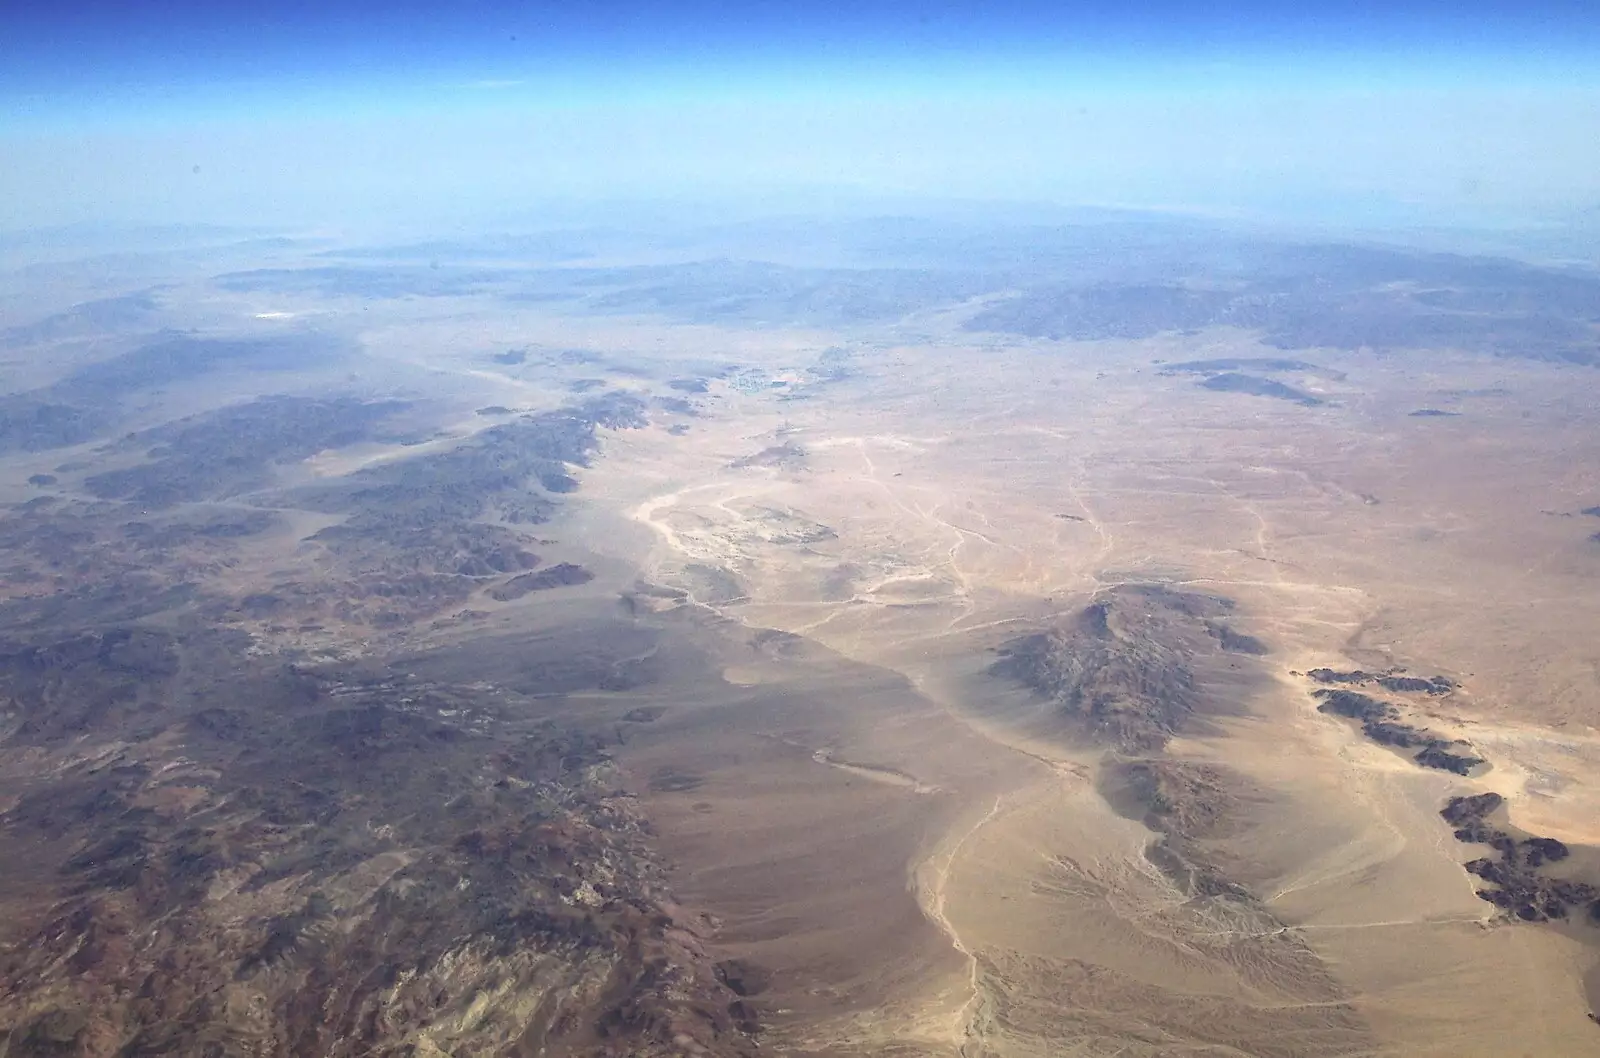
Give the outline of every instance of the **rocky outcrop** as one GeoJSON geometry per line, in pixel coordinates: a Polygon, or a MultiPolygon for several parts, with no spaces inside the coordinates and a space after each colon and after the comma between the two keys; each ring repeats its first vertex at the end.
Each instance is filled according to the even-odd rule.
{"type": "Polygon", "coordinates": [[[1600,924],[1600,887],[1580,879],[1553,875],[1548,868],[1567,859],[1571,852],[1563,842],[1552,838],[1529,836],[1499,821],[1505,800],[1498,794],[1487,793],[1473,796],[1452,798],[1440,812],[1460,842],[1488,845],[1495,854],[1468,861],[1463,869],[1488,884],[1476,891],[1478,896],[1516,918],[1528,922],[1564,920],[1576,912],[1591,923],[1600,924]]]}
{"type": "Polygon", "coordinates": [[[0,1044],[9,1054],[124,1055],[415,1055],[420,1041],[447,1053],[637,1055],[751,1053],[754,1023],[740,992],[754,975],[726,974],[704,951],[711,924],[673,904],[640,813],[610,761],[611,732],[540,723],[489,688],[247,660],[195,629],[176,636],[132,629],[12,648],[0,654],[0,691],[6,703],[0,856],[28,866],[0,876],[0,900],[7,909],[0,969],[8,1000],[0,1014],[0,1044]]]}
{"type": "Polygon", "coordinates": [[[597,430],[642,422],[637,400],[603,396],[307,488],[237,494],[273,483],[276,462],[366,437],[399,406],[283,398],[258,401],[155,429],[100,453],[119,467],[78,464],[58,470],[60,496],[38,497],[0,519],[5,591],[0,592],[0,863],[0,1053],[81,1058],[485,1055],[744,1055],[754,1052],[753,973],[727,973],[705,950],[715,924],[674,902],[644,819],[610,754],[625,725],[654,718],[636,709],[620,720],[529,707],[578,690],[627,690],[657,678],[650,639],[609,617],[579,630],[470,645],[500,652],[508,669],[492,684],[478,659],[435,673],[426,658],[398,658],[375,630],[410,635],[419,620],[494,584],[532,591],[589,578],[573,563],[542,568],[521,526],[543,519],[598,444],[597,430]],[[302,541],[291,565],[280,550],[298,507],[344,517],[302,541]],[[305,634],[343,651],[358,641],[368,663],[302,663],[305,634]],[[356,637],[323,625],[358,625],[356,637]]]}
{"type": "Polygon", "coordinates": [[[582,566],[570,563],[560,563],[544,569],[519,575],[489,590],[490,597],[498,601],[512,601],[531,593],[566,586],[582,584],[594,579],[594,575],[582,566]]]}
{"type": "Polygon", "coordinates": [[[990,672],[1023,684],[1052,703],[1056,717],[1067,732],[1134,753],[1160,749],[1171,736],[1201,727],[1206,713],[1238,707],[1202,693],[1195,665],[1228,649],[1252,655],[1266,649],[1256,639],[1234,633],[1224,624],[1234,605],[1224,598],[1151,586],[1125,586],[1113,590],[1045,631],[1006,642],[990,672]]]}
{"type": "Polygon", "coordinates": [[[1457,689],[1457,683],[1441,675],[1426,678],[1403,675],[1403,670],[1392,670],[1382,673],[1368,673],[1361,670],[1341,671],[1328,668],[1315,668],[1304,674],[1316,682],[1325,684],[1360,685],[1372,684],[1397,693],[1424,693],[1434,695],[1447,694],[1457,689]]]}
{"type": "Polygon", "coordinates": [[[1308,407],[1320,406],[1326,402],[1307,392],[1271,379],[1234,372],[1228,372],[1208,377],[1198,384],[1203,388],[1214,391],[1239,393],[1276,398],[1308,407]]]}
{"type": "MultiPolygon", "coordinates": [[[[1425,729],[1400,721],[1401,711],[1391,704],[1358,692],[1340,689],[1319,689],[1312,694],[1320,700],[1318,711],[1359,721],[1364,735],[1375,742],[1402,749],[1417,749],[1413,758],[1419,765],[1466,775],[1487,761],[1483,758],[1461,751],[1468,743],[1458,739],[1446,739],[1435,735],[1425,729]]],[[[1426,681],[1415,681],[1430,690],[1426,681]]]]}

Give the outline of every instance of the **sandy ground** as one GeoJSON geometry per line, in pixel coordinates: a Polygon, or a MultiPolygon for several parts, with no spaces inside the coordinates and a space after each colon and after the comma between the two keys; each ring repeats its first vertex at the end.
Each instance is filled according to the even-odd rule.
{"type": "MultiPolygon", "coordinates": [[[[1600,951],[1585,931],[1498,922],[1460,865],[1480,852],[1455,841],[1436,813],[1447,796],[1493,789],[1507,796],[1514,824],[1570,842],[1600,844],[1600,546],[1582,509],[1600,502],[1600,423],[1571,370],[1455,356],[1304,355],[1334,371],[1295,381],[1331,401],[1322,408],[1201,389],[1162,362],[1273,354],[1233,332],[1086,345],[955,338],[938,319],[861,335],[683,326],[617,318],[570,319],[456,301],[398,309],[360,334],[370,360],[351,368],[346,384],[433,401],[447,442],[498,420],[477,407],[553,408],[589,376],[606,387],[691,399],[696,414],[658,411],[649,429],[613,432],[552,533],[601,574],[583,593],[628,597],[638,617],[713,666],[651,693],[667,712],[633,736],[623,755],[674,863],[677,897],[719,919],[718,952],[775,971],[761,1004],[769,1053],[804,1055],[1600,1055],[1584,984],[1600,951]],[[984,672],[999,644],[1120,584],[1153,582],[1226,595],[1239,603],[1237,626],[1271,647],[1235,721],[1169,748],[1174,758],[1225,765],[1255,789],[1214,850],[1258,903],[1230,915],[1185,899],[1144,855],[1156,835],[1112,811],[1096,790],[1102,751],[1031,736],[1012,719],[1030,707],[1025,693],[984,672]],[[1462,688],[1429,705],[1428,726],[1469,740],[1493,767],[1475,779],[1424,770],[1315,710],[1303,672],[1319,665],[1446,674],[1462,688]],[[499,365],[488,353],[517,345],[535,350],[527,366],[499,365]],[[843,348],[846,377],[817,370],[824,350],[843,348]],[[673,377],[711,378],[704,395],[665,389],[673,377]],[[1460,415],[1413,418],[1425,406],[1460,415]]],[[[376,445],[310,460],[305,476],[340,473],[405,452],[376,445]]],[[[513,631],[548,599],[473,603],[496,632],[513,631]]],[[[299,312],[285,301],[212,305],[219,315],[299,312]]]]}
{"type": "MultiPolygon", "coordinates": [[[[935,345],[872,348],[858,355],[859,374],[788,400],[716,384],[682,437],[656,430],[615,435],[585,482],[585,514],[595,545],[636,563],[644,580],[688,592],[685,608],[738,644],[783,631],[782,649],[732,648],[721,675],[749,700],[702,710],[703,786],[654,797],[664,836],[684,864],[684,894],[724,917],[728,950],[779,969],[796,988],[771,1003],[770,1043],[779,1053],[1082,1054],[1600,1054],[1581,979],[1595,957],[1572,933],[1495,922],[1459,864],[1476,853],[1453,840],[1436,813],[1448,795],[1491,788],[1509,796],[1517,824],[1574,842],[1594,841],[1597,580],[1600,562],[1578,509],[1593,501],[1594,425],[1557,370],[1462,359],[1429,375],[1377,357],[1319,357],[1347,380],[1317,383],[1335,405],[1319,409],[1199,389],[1151,362],[1250,352],[1223,337],[1044,349],[935,345]],[[1175,744],[1174,755],[1225,764],[1267,791],[1225,845],[1260,913],[1221,922],[1188,906],[1141,854],[1153,835],[1107,808],[1092,782],[1098,753],[1029,739],[1005,722],[1007,687],[981,673],[995,644],[1118,583],[1153,581],[1226,594],[1240,602],[1241,627],[1269,643],[1272,679],[1222,735],[1175,744]],[[1471,740],[1495,766],[1475,780],[1423,770],[1316,712],[1301,671],[1317,666],[1401,666],[1462,681],[1428,723],[1471,740]],[[1407,411],[1450,401],[1460,418],[1413,418],[1407,411]]],[[[737,354],[776,373],[796,357],[793,341],[737,354]]],[[[634,766],[649,769],[681,752],[665,734],[634,766]]]]}

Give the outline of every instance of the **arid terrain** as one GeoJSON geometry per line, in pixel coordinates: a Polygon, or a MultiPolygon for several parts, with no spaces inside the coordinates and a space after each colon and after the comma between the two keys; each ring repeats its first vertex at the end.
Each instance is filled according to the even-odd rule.
{"type": "Polygon", "coordinates": [[[0,280],[0,1056],[456,1055],[1600,1055],[1600,275],[1581,269],[1368,246],[1306,245],[1138,224],[928,234],[898,220],[855,229],[717,233],[663,245],[584,238],[359,248],[303,239],[224,241],[111,259],[60,254],[0,280]]]}

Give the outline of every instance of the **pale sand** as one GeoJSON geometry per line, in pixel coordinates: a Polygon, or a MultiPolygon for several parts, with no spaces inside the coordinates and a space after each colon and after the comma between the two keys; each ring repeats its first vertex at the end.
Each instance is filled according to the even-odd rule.
{"type": "MultiPolygon", "coordinates": [[[[1391,398],[1320,410],[1193,390],[1186,379],[1151,378],[1152,343],[1094,354],[1125,357],[1104,380],[1071,356],[906,348],[882,354],[870,376],[797,404],[726,392],[686,437],[618,433],[584,487],[596,526],[620,512],[648,533],[609,533],[653,581],[687,589],[698,612],[805,638],[798,655],[728,668],[734,683],[820,695],[818,649],[906,680],[891,697],[856,696],[799,718],[779,707],[768,727],[805,729],[812,742],[777,739],[763,756],[713,771],[719,791],[684,794],[711,809],[658,808],[698,895],[713,909],[761,891],[788,909],[758,940],[731,914],[730,948],[812,976],[822,1002],[784,1006],[770,1037],[779,1051],[913,1051],[1012,1054],[1586,1053],[1600,1051],[1581,988],[1592,952],[1554,929],[1496,924],[1459,864],[1479,852],[1454,841],[1436,812],[1449,794],[1493,788],[1512,797],[1512,819],[1538,833],[1593,841],[1595,739],[1592,652],[1600,571],[1571,520],[1526,511],[1571,508],[1589,487],[1571,443],[1594,448],[1593,434],[1521,430],[1514,408],[1559,400],[1557,374],[1518,368],[1526,396],[1447,438],[1456,421],[1392,418],[1426,402],[1426,386],[1383,363],[1346,357],[1339,364],[1391,398]],[[1141,855],[1150,832],[1107,809],[1091,782],[1095,753],[1028,741],[999,719],[1008,688],[979,675],[987,648],[1113,583],[1152,579],[1238,599],[1243,629],[1268,641],[1276,680],[1224,736],[1176,744],[1175,755],[1226,763],[1273,793],[1227,850],[1264,906],[1253,921],[1213,921],[1185,906],[1141,855]],[[1429,723],[1471,739],[1497,766],[1477,781],[1423,770],[1316,712],[1296,669],[1360,664],[1447,673],[1464,684],[1429,723]],[[738,599],[725,605],[697,597],[688,566],[718,567],[738,580],[738,599]],[[786,438],[806,451],[803,470],[732,465],[786,438]],[[743,865],[738,881],[712,880],[729,848],[743,865]],[[904,909],[908,885],[926,927],[916,942],[904,909]]],[[[1505,365],[1461,363],[1461,373],[1503,377],[1505,365]]]]}
{"type": "MultiPolygon", "coordinates": [[[[1507,795],[1518,826],[1574,842],[1600,840],[1595,632],[1600,628],[1600,522],[1573,515],[1600,495],[1600,423],[1561,369],[1434,355],[1430,374],[1370,356],[1306,355],[1348,373],[1322,409],[1198,389],[1189,377],[1160,377],[1152,361],[1262,353],[1238,334],[1085,345],[864,337],[855,376],[791,401],[714,382],[683,437],[655,428],[610,434],[558,534],[685,596],[645,596],[638,613],[718,654],[721,675],[629,744],[623,763],[643,778],[662,765],[691,770],[698,787],[646,794],[682,900],[721,918],[719,950],[778,970],[774,992],[759,997],[773,1054],[1600,1054],[1582,981],[1597,959],[1580,931],[1497,923],[1459,865],[1482,851],[1454,841],[1436,812],[1448,795],[1492,789],[1507,795]],[[1268,679],[1221,735],[1173,743],[1173,756],[1225,764],[1266,792],[1215,850],[1262,904],[1229,917],[1184,903],[1142,854],[1155,835],[1108,809],[1093,785],[1099,752],[1029,738],[1012,720],[1031,707],[1023,694],[982,673],[993,647],[1117,584],[1155,581],[1237,599],[1239,628],[1268,642],[1268,679]],[[1477,780],[1423,770],[1316,711],[1300,672],[1321,665],[1448,674],[1463,688],[1426,708],[1430,727],[1469,739],[1495,766],[1477,780]],[[1439,388],[1512,391],[1460,400],[1461,419],[1409,419],[1407,410],[1440,403],[1439,388]],[[806,453],[800,467],[735,465],[787,441],[806,453]]],[[[473,347],[529,341],[596,348],[672,374],[732,362],[786,377],[839,335],[674,326],[621,319],[565,320],[532,313],[486,322],[473,347]]],[[[436,352],[461,324],[420,318],[369,336],[369,347],[462,389],[462,430],[472,403],[545,404],[560,394],[464,352],[456,364],[436,352]]]]}

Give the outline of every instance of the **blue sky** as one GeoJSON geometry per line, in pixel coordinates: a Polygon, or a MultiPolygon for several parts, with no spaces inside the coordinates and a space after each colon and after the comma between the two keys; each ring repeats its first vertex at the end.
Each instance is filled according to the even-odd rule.
{"type": "Polygon", "coordinates": [[[1389,77],[1473,76],[1550,78],[1592,72],[1600,29],[1592,4],[1578,0],[1529,0],[1525,3],[1234,3],[1001,0],[983,3],[909,3],[892,0],[780,3],[599,0],[590,3],[396,2],[198,3],[188,0],[48,3],[7,1],[0,43],[0,92],[14,118],[35,111],[53,120],[97,110],[109,117],[227,107],[230,98],[252,107],[309,100],[346,106],[414,102],[449,84],[534,85],[543,94],[639,93],[669,85],[675,91],[755,90],[826,79],[848,89],[856,81],[912,88],[950,76],[1007,81],[1115,76],[1159,88],[1162,77],[1233,64],[1323,80],[1364,76],[1381,67],[1389,77]]]}
{"type": "Polygon", "coordinates": [[[834,188],[874,195],[1016,199],[1276,215],[1408,211],[1463,220],[1529,217],[1600,204],[1600,18],[1583,2],[1410,4],[958,3],[505,3],[88,3],[5,3],[0,70],[0,228],[96,219],[293,222],[404,215],[469,221],[557,197],[729,197],[774,204],[800,189],[834,188]]]}

